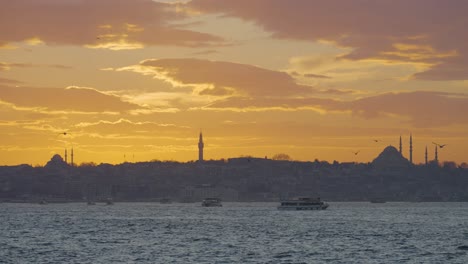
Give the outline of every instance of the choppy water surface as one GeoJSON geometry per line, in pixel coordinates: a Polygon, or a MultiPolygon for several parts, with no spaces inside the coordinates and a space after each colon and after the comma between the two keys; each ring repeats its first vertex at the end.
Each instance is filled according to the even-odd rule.
{"type": "Polygon", "coordinates": [[[225,203],[223,208],[204,208],[197,204],[117,203],[111,206],[100,204],[89,206],[85,204],[44,204],[0,204],[0,263],[326,263],[468,263],[468,203],[390,203],[382,204],[360,203],[331,203],[330,208],[324,211],[277,211],[275,203],[225,203]]]}

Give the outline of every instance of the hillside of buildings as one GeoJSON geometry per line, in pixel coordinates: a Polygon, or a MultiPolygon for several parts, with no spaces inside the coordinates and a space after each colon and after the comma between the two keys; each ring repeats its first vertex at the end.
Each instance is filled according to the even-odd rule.
{"type": "Polygon", "coordinates": [[[19,202],[35,202],[41,200],[52,202],[84,201],[89,200],[98,201],[111,198],[115,201],[157,201],[164,199],[181,202],[198,202],[207,197],[218,197],[225,201],[277,201],[284,198],[300,196],[319,196],[323,199],[331,201],[367,201],[378,198],[390,201],[468,201],[468,171],[466,164],[458,165],[452,162],[439,163],[434,161],[421,165],[414,165],[406,159],[393,147],[389,146],[370,163],[346,163],[318,161],[305,162],[248,157],[233,158],[226,160],[216,160],[189,162],[184,163],[155,161],[151,162],[125,163],[117,165],[105,164],[83,164],[75,167],[65,162],[60,155],[55,155],[44,167],[34,167],[26,165],[0,167],[0,201],[19,202]]]}

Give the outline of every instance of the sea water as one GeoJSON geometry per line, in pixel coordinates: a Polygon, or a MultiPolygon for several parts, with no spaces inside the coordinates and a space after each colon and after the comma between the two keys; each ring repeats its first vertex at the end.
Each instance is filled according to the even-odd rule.
{"type": "Polygon", "coordinates": [[[468,263],[468,203],[389,203],[379,204],[350,202],[346,203],[331,203],[326,211],[278,211],[275,203],[223,203],[223,207],[209,208],[201,207],[199,203],[190,204],[124,203],[87,205],[83,203],[55,204],[20,204],[6,203],[0,204],[0,263],[468,263]]]}

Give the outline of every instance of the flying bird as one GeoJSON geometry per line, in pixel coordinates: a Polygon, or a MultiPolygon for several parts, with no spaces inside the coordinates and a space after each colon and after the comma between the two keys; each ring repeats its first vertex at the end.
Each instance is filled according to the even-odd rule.
{"type": "Polygon", "coordinates": [[[376,142],[380,142],[380,140],[376,139],[373,140],[376,142]]]}
{"type": "Polygon", "coordinates": [[[431,142],[440,148],[442,149],[443,148],[448,145],[446,144],[440,144],[433,142],[431,142]]]}
{"type": "Polygon", "coordinates": [[[67,135],[69,133],[67,132],[63,132],[59,133],[59,135],[67,135]]]}
{"type": "Polygon", "coordinates": [[[357,155],[360,151],[360,150],[356,152],[352,152],[355,154],[353,155],[357,155]]]}

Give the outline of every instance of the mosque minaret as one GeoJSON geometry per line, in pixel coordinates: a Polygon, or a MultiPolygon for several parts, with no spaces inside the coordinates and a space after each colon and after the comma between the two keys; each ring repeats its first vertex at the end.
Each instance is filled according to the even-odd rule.
{"type": "Polygon", "coordinates": [[[427,147],[426,145],[425,152],[425,165],[429,164],[428,163],[428,152],[427,147]]]}
{"type": "Polygon", "coordinates": [[[402,153],[402,139],[400,134],[399,148],[399,151],[401,155],[402,153]]]}
{"type": "Polygon", "coordinates": [[[412,165],[413,163],[413,153],[412,138],[412,134],[410,134],[410,138],[409,145],[410,143],[409,150],[409,160],[412,165]]]}
{"type": "Polygon", "coordinates": [[[203,150],[204,146],[202,133],[200,132],[198,145],[199,153],[198,161],[201,162],[203,161],[203,150]]]}

